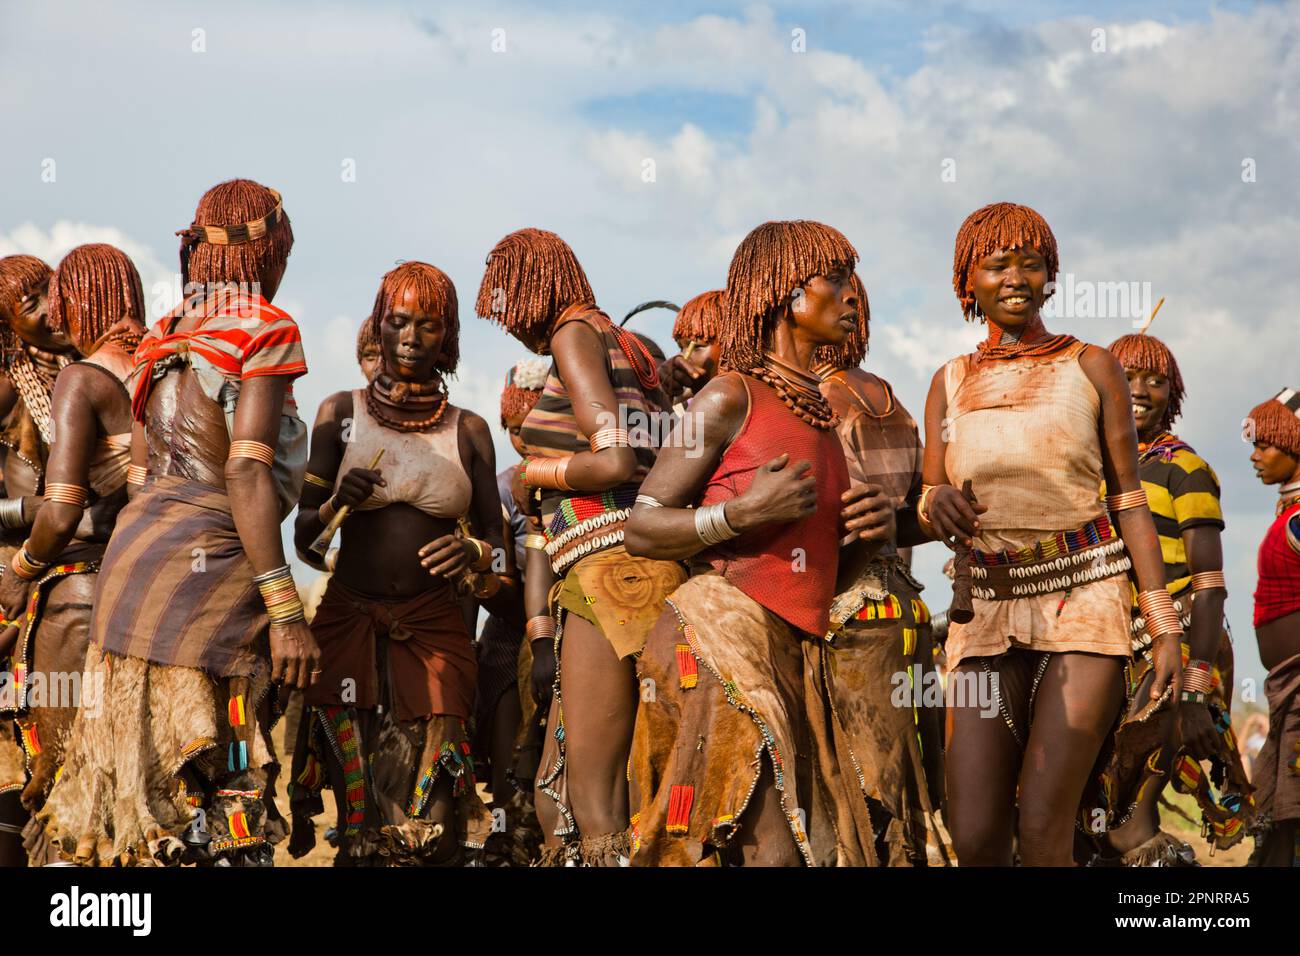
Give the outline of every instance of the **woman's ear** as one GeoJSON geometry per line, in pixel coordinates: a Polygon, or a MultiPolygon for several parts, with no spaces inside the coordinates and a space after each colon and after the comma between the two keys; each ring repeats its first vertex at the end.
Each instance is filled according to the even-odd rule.
{"type": "Polygon", "coordinates": [[[790,292],[789,302],[789,306],[792,313],[801,313],[805,307],[805,293],[803,287],[797,286],[790,292]]]}

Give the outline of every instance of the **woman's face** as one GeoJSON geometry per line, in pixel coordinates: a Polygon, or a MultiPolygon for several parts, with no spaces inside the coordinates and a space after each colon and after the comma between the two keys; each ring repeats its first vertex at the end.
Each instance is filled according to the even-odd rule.
{"type": "Polygon", "coordinates": [[[1126,369],[1126,375],[1129,383],[1134,417],[1137,430],[1140,436],[1149,436],[1160,429],[1168,407],[1171,395],[1171,385],[1167,377],[1155,371],[1138,369],[1126,369]]]}
{"type": "Polygon", "coordinates": [[[509,436],[511,443],[517,454],[523,457],[525,453],[525,447],[521,437],[521,428],[527,413],[523,412],[518,414],[503,417],[503,424],[509,436]]]}
{"type": "Polygon", "coordinates": [[[48,282],[44,282],[15,303],[6,316],[12,329],[25,344],[47,352],[61,353],[73,351],[73,344],[67,333],[51,331],[48,325],[48,315],[47,304],[48,282]]]}
{"type": "Polygon", "coordinates": [[[381,348],[387,372],[397,381],[425,382],[435,377],[438,362],[441,357],[446,333],[446,321],[440,316],[428,313],[419,304],[414,289],[407,289],[392,302],[380,325],[381,348]]]}
{"type": "Polygon", "coordinates": [[[383,356],[382,350],[379,344],[373,343],[363,347],[359,361],[360,368],[367,382],[373,381],[380,370],[383,356]]]}
{"type": "Polygon", "coordinates": [[[1026,328],[1036,318],[1046,298],[1045,289],[1048,279],[1046,261],[1033,246],[1009,250],[997,250],[979,261],[971,274],[973,291],[979,311],[990,321],[1005,329],[1014,330],[1026,328]]]}
{"type": "Polygon", "coordinates": [[[856,329],[858,318],[858,303],[850,269],[841,267],[826,275],[815,276],[804,283],[801,294],[797,294],[792,298],[791,309],[796,327],[803,330],[808,339],[818,345],[839,345],[856,329]]]}
{"type": "Polygon", "coordinates": [[[1257,441],[1250,459],[1257,476],[1264,485],[1275,485],[1288,483],[1300,468],[1300,460],[1275,446],[1257,441]]]}
{"type": "Polygon", "coordinates": [[[545,331],[518,329],[511,329],[509,333],[534,354],[543,355],[549,354],[549,328],[545,331]]]}

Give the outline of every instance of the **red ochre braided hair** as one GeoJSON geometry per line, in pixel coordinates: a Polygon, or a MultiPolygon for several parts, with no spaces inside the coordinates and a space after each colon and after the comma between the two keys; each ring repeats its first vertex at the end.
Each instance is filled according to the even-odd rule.
{"type": "Polygon", "coordinates": [[[858,258],[857,250],[837,229],[812,220],[769,221],[752,230],[739,245],[729,266],[719,347],[720,365],[745,372],[762,364],[764,351],[772,329],[790,302],[792,291],[816,276],[829,274],[840,268],[853,270],[858,258]]]}
{"type": "Polygon", "coordinates": [[[1292,389],[1284,389],[1279,395],[1256,406],[1249,414],[1246,421],[1247,425],[1253,428],[1253,441],[1273,446],[1294,457],[1300,458],[1300,417],[1296,414],[1300,406],[1300,399],[1292,389]]]}
{"type": "Polygon", "coordinates": [[[858,322],[853,332],[838,346],[822,345],[816,350],[813,361],[814,366],[831,364],[838,369],[857,368],[868,354],[870,313],[867,292],[860,276],[854,271],[852,279],[858,304],[858,322]]]}
{"type": "Polygon", "coordinates": [[[476,315],[500,325],[508,331],[549,337],[549,330],[565,309],[577,303],[594,303],[595,298],[585,273],[569,245],[555,233],[533,228],[526,228],[511,233],[500,240],[488,254],[485,271],[475,305],[476,315]]]}
{"type": "Polygon", "coordinates": [[[692,341],[703,344],[712,344],[718,342],[723,322],[723,306],[724,290],[713,290],[699,294],[687,301],[681,308],[677,314],[671,336],[680,348],[685,348],[687,343],[692,341]]]}
{"type": "MultiPolygon", "coordinates": [[[[51,278],[52,271],[48,264],[33,255],[16,254],[0,258],[0,313],[7,315],[17,312],[23,299],[36,291],[51,278]]],[[[0,349],[3,353],[0,359],[5,369],[23,347],[22,342],[6,320],[0,323],[0,349]]]]}
{"type": "MultiPolygon", "coordinates": [[[[182,236],[182,267],[187,283],[213,284],[220,283],[258,284],[267,273],[283,266],[295,241],[287,214],[280,216],[265,235],[245,242],[220,244],[203,241],[193,242],[182,236]]],[[[248,179],[235,179],[213,186],[200,198],[192,226],[235,226],[261,219],[277,206],[277,197],[266,187],[248,179]]]]}
{"type": "Polygon", "coordinates": [[[1112,342],[1108,347],[1126,371],[1153,371],[1169,380],[1170,396],[1166,412],[1160,423],[1161,429],[1168,430],[1180,415],[1185,394],[1185,385],[1175,358],[1168,346],[1158,338],[1147,334],[1127,334],[1112,342]]]}
{"type": "Polygon", "coordinates": [[[356,341],[356,359],[359,366],[362,362],[367,348],[381,349],[377,331],[368,316],[361,324],[356,341]]]}
{"type": "Polygon", "coordinates": [[[82,355],[90,355],[102,340],[109,338],[133,356],[143,334],[146,316],[142,283],[136,267],[124,252],[109,244],[96,243],[77,246],[64,257],[50,278],[48,302],[48,324],[51,331],[65,333],[82,355]]]}
{"type": "Polygon", "coordinates": [[[454,284],[446,274],[433,265],[418,261],[408,261],[400,264],[383,276],[371,313],[365,324],[376,343],[380,338],[380,324],[395,302],[409,290],[414,292],[418,307],[443,319],[445,326],[442,350],[435,363],[436,368],[442,373],[450,375],[456,372],[459,360],[459,336],[458,301],[454,284]]]}
{"type": "Polygon", "coordinates": [[[969,321],[976,317],[983,319],[975,300],[971,274],[981,260],[999,250],[1033,247],[1043,256],[1048,273],[1048,281],[1054,283],[1058,272],[1059,260],[1056,240],[1048,224],[1039,213],[1027,206],[1006,202],[999,202],[982,207],[969,215],[959,229],[955,243],[953,269],[953,288],[961,304],[964,317],[969,321]]]}
{"type": "Polygon", "coordinates": [[[549,364],[546,360],[538,358],[528,358],[520,361],[508,371],[505,384],[500,399],[500,412],[502,429],[507,428],[507,418],[526,416],[540,399],[548,376],[549,364]]]}

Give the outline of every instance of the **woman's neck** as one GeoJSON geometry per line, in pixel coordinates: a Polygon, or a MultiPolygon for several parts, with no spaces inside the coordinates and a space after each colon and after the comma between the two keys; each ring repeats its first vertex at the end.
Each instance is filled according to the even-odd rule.
{"type": "Polygon", "coordinates": [[[988,323],[988,334],[987,343],[992,346],[1000,345],[1005,346],[1020,344],[1026,345],[1047,337],[1048,333],[1042,320],[1040,313],[1036,313],[1028,322],[1021,326],[1011,327],[1003,326],[990,319],[988,323]]]}
{"type": "Polygon", "coordinates": [[[1165,426],[1159,423],[1139,433],[1139,441],[1146,444],[1153,442],[1166,432],[1165,426]]]}
{"type": "Polygon", "coordinates": [[[807,340],[790,324],[779,322],[773,331],[772,339],[767,351],[786,364],[806,372],[811,370],[812,359],[817,344],[807,340]]]}

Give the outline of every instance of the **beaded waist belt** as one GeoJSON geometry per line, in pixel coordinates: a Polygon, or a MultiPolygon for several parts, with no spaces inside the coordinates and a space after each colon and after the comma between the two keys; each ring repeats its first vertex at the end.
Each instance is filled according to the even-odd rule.
{"type": "Polygon", "coordinates": [[[559,575],[582,557],[620,544],[624,537],[624,525],[636,498],[639,485],[622,485],[617,488],[598,493],[568,497],[562,500],[546,530],[547,543],[545,550],[551,562],[553,572],[559,575]]]}
{"type": "Polygon", "coordinates": [[[1103,516],[1074,531],[1058,533],[1031,546],[1016,551],[988,552],[973,550],[971,568],[972,596],[984,600],[1006,600],[1059,592],[1124,573],[1132,567],[1122,540],[1115,533],[1107,517],[1103,516]]]}
{"type": "MultiPolygon", "coordinates": [[[[1131,642],[1134,655],[1144,654],[1148,652],[1153,642],[1153,637],[1148,631],[1145,618],[1138,614],[1135,607],[1131,627],[1131,642]]],[[[1193,592],[1189,590],[1179,597],[1173,599],[1173,606],[1179,617],[1180,623],[1186,633],[1190,628],[1191,623],[1193,592]]]]}

